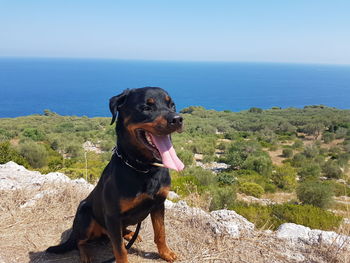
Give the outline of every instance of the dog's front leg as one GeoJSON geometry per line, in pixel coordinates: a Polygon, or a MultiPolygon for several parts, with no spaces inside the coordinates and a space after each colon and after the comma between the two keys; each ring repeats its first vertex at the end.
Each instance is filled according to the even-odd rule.
{"type": "Polygon", "coordinates": [[[127,255],[127,251],[124,245],[122,234],[122,223],[120,219],[120,217],[115,215],[111,216],[106,215],[105,218],[107,231],[112,245],[114,255],[117,263],[128,263],[127,255]]]}
{"type": "Polygon", "coordinates": [[[165,233],[164,218],[164,203],[163,203],[159,205],[155,208],[155,209],[151,211],[151,218],[154,231],[154,242],[156,243],[160,257],[167,261],[172,262],[177,258],[176,254],[173,251],[169,249],[166,243],[165,233]]]}

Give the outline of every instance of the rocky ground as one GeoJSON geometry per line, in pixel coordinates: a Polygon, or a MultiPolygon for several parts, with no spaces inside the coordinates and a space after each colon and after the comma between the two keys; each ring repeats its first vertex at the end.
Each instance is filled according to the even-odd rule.
{"type": "MultiPolygon", "coordinates": [[[[259,231],[254,229],[254,225],[233,211],[220,210],[209,213],[198,208],[189,207],[184,201],[174,202],[167,200],[166,205],[166,220],[167,238],[169,245],[179,256],[178,262],[265,262],[269,263],[282,262],[350,262],[350,237],[339,235],[333,232],[314,230],[295,224],[283,224],[276,232],[268,231],[259,231]]],[[[74,251],[61,255],[47,255],[44,251],[48,246],[59,243],[69,232],[77,205],[94,187],[83,180],[72,180],[60,173],[51,173],[44,176],[11,162],[0,166],[0,263],[25,262],[37,263],[52,262],[59,262],[68,263],[79,262],[78,252],[74,251]]],[[[153,240],[153,233],[150,221],[148,217],[143,224],[140,233],[143,241],[135,244],[129,251],[129,262],[164,262],[158,256],[153,240]]],[[[90,244],[94,262],[101,262],[112,257],[110,245],[107,241],[98,241],[90,244]]]]}

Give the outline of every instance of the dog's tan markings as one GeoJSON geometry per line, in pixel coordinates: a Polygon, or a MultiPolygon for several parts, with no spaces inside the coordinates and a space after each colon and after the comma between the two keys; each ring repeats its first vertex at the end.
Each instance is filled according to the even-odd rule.
{"type": "MultiPolygon", "coordinates": [[[[124,228],[123,231],[123,238],[127,240],[128,241],[130,241],[134,235],[136,233],[126,228],[124,228]]],[[[142,238],[139,234],[136,239],[137,242],[141,242],[142,240],[142,238]]]]}
{"type": "Polygon", "coordinates": [[[135,131],[135,130],[140,129],[142,129],[154,134],[156,134],[158,133],[156,129],[157,128],[166,128],[168,123],[166,119],[162,116],[159,116],[152,122],[143,123],[129,124],[127,127],[128,132],[134,136],[136,136],[135,131]]]}
{"type": "Polygon", "coordinates": [[[148,98],[150,99],[146,99],[148,100],[146,101],[148,105],[152,105],[155,104],[155,99],[153,98],[148,98]]]}
{"type": "Polygon", "coordinates": [[[114,243],[113,241],[112,243],[113,253],[115,257],[117,263],[128,263],[127,255],[127,251],[124,245],[123,244],[119,250],[114,243]]]}
{"type": "Polygon", "coordinates": [[[91,256],[89,255],[87,247],[86,246],[86,242],[88,242],[84,240],[82,241],[83,240],[79,241],[77,247],[78,245],[79,254],[80,258],[80,262],[83,263],[91,263],[91,256]]]}
{"type": "Polygon", "coordinates": [[[168,95],[165,97],[165,101],[168,102],[170,101],[170,97],[168,95]]]}
{"type": "Polygon", "coordinates": [[[144,193],[143,193],[134,198],[126,199],[121,199],[119,204],[120,206],[120,211],[123,213],[130,210],[135,207],[142,203],[145,200],[150,198],[150,196],[144,193]]]}
{"type": "Polygon", "coordinates": [[[127,126],[131,118],[132,117],[129,116],[125,117],[123,121],[125,127],[126,126],[127,126]]]}
{"type": "Polygon", "coordinates": [[[170,190],[170,188],[171,187],[168,186],[164,187],[160,188],[160,189],[157,193],[156,195],[166,198],[167,197],[170,190]]]}
{"type": "Polygon", "coordinates": [[[171,262],[175,261],[177,257],[175,253],[171,250],[168,247],[166,243],[165,231],[164,220],[164,209],[160,209],[162,210],[153,210],[151,213],[151,218],[154,231],[154,242],[156,243],[160,257],[169,262],[171,262]]]}
{"type": "Polygon", "coordinates": [[[94,220],[92,220],[85,234],[86,234],[86,239],[80,240],[79,240],[77,245],[79,250],[80,258],[81,262],[84,263],[91,263],[91,257],[86,246],[87,241],[91,239],[99,237],[102,235],[107,233],[107,231],[102,227],[94,220]]]}

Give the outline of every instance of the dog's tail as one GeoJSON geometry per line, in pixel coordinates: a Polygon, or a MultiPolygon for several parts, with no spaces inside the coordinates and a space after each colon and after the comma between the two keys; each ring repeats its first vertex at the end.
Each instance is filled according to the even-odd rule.
{"type": "Polygon", "coordinates": [[[68,240],[63,243],[56,246],[52,246],[47,249],[46,252],[51,253],[59,254],[67,252],[77,248],[77,240],[74,234],[74,232],[72,232],[69,237],[68,240]]]}

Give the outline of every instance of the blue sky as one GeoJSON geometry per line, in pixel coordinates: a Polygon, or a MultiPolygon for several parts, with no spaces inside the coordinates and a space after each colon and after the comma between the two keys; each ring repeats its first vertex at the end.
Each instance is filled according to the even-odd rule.
{"type": "Polygon", "coordinates": [[[158,60],[223,61],[289,62],[298,63],[315,63],[350,64],[350,1],[296,0],[274,0],[216,1],[178,0],[174,1],[160,0],[127,1],[109,0],[92,1],[88,0],[36,0],[24,1],[12,0],[4,1],[0,0],[0,56],[54,57],[105,58],[158,60]]]}

